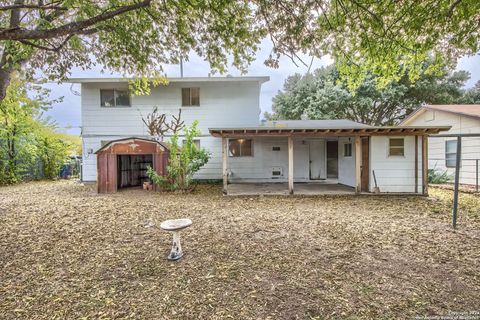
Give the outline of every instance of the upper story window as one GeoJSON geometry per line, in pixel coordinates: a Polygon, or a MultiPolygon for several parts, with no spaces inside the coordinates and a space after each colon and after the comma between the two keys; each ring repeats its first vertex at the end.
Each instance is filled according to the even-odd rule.
{"type": "Polygon", "coordinates": [[[344,157],[352,157],[352,143],[346,143],[342,146],[344,146],[344,157]]]}
{"type": "Polygon", "coordinates": [[[200,88],[182,88],[182,106],[200,106],[200,88]]]}
{"type": "Polygon", "coordinates": [[[100,92],[101,102],[101,106],[104,107],[129,107],[131,106],[130,101],[130,96],[128,90],[106,89],[101,89],[100,92]]]}
{"type": "Polygon", "coordinates": [[[389,156],[404,156],[404,138],[390,138],[389,141],[389,156]]]}
{"type": "Polygon", "coordinates": [[[229,139],[229,156],[232,157],[237,157],[252,156],[253,154],[253,144],[251,139],[229,139]]]}

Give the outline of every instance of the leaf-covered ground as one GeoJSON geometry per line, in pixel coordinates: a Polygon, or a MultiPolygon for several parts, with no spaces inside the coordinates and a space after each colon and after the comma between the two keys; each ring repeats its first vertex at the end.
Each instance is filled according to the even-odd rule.
{"type": "Polygon", "coordinates": [[[431,189],[431,198],[382,196],[272,197],[236,198],[222,197],[219,186],[201,186],[192,194],[163,194],[134,190],[99,196],[92,188],[71,181],[33,183],[0,188],[0,317],[7,319],[124,318],[147,319],[237,319],[411,318],[417,315],[447,314],[451,312],[479,311],[480,302],[480,197],[462,193],[458,231],[453,232],[450,226],[451,191],[431,189]],[[164,219],[190,217],[195,224],[183,233],[184,258],[177,263],[165,260],[171,244],[171,234],[147,226],[151,220],[158,224],[164,219]]]}

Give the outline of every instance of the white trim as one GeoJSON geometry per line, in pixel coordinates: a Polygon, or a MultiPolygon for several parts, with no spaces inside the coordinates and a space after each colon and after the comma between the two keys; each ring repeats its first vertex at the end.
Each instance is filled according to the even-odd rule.
{"type": "MultiPolygon", "coordinates": [[[[184,77],[180,78],[176,77],[169,78],[167,77],[168,82],[226,82],[239,82],[247,81],[264,83],[270,80],[270,76],[245,76],[243,77],[184,77]]],[[[62,82],[71,83],[126,83],[131,80],[133,80],[136,78],[127,78],[118,77],[114,78],[70,78],[62,82]]]]}

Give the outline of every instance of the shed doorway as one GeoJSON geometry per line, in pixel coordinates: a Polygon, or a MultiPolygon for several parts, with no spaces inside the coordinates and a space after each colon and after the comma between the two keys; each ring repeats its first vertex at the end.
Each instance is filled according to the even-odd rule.
{"type": "Polygon", "coordinates": [[[325,140],[313,140],[309,141],[309,154],[310,172],[309,176],[310,180],[320,180],[326,178],[325,161],[325,140]]]}
{"type": "Polygon", "coordinates": [[[97,189],[99,193],[106,193],[115,192],[121,188],[141,186],[146,179],[146,175],[147,167],[150,165],[156,173],[162,176],[166,174],[166,168],[168,163],[169,151],[166,145],[159,141],[142,138],[133,137],[116,140],[113,140],[107,143],[96,152],[97,156],[97,189]]]}
{"type": "Polygon", "coordinates": [[[336,179],[338,178],[338,141],[327,141],[327,178],[331,178],[336,179]]]}
{"type": "Polygon", "coordinates": [[[117,155],[117,189],[125,188],[138,187],[142,186],[144,182],[148,181],[147,170],[148,167],[153,167],[153,156],[150,154],[143,155],[117,155]]]}

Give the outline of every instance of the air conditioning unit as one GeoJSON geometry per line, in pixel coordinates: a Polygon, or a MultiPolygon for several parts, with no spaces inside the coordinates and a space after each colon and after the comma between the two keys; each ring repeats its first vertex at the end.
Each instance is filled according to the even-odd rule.
{"type": "Polygon", "coordinates": [[[283,168],[281,167],[272,167],[271,174],[272,179],[278,179],[282,177],[283,177],[283,168]]]}

